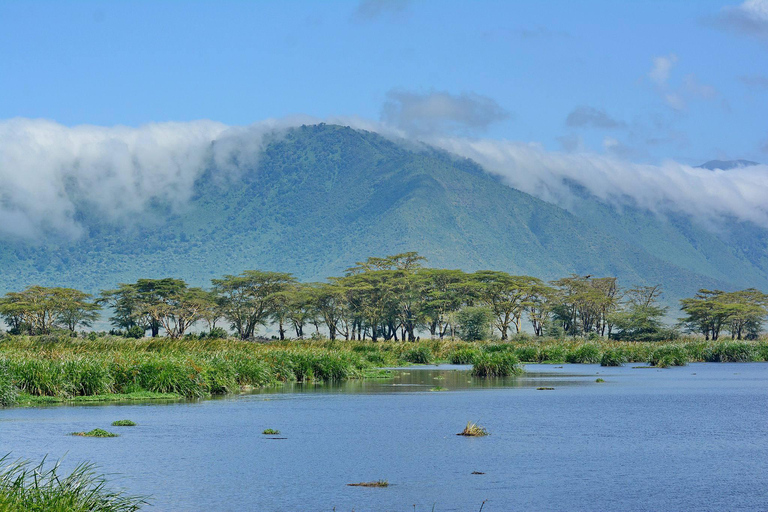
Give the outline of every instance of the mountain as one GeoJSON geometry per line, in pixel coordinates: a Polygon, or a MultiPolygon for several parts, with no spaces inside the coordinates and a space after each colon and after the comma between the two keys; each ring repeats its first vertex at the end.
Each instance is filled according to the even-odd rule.
{"type": "Polygon", "coordinates": [[[746,160],[739,159],[737,160],[722,161],[720,160],[712,160],[698,166],[696,167],[711,170],[728,170],[759,165],[760,163],[746,160]]]}
{"type": "Polygon", "coordinates": [[[322,124],[291,129],[267,143],[257,165],[229,175],[210,165],[195,181],[193,196],[180,211],[156,203],[145,216],[131,224],[107,222],[83,203],[76,214],[87,232],[76,241],[4,242],[0,247],[0,291],[17,290],[32,284],[72,286],[93,292],[144,277],[180,277],[195,285],[207,286],[212,278],[252,269],[290,271],[303,280],[319,280],[342,273],[344,269],[365,258],[415,250],[428,258],[429,265],[469,270],[494,269],[552,279],[575,273],[619,277],[621,285],[663,283],[670,300],[691,294],[700,288],[768,287],[768,271],[762,239],[754,241],[752,257],[685,219],[662,220],[640,210],[619,212],[586,196],[572,213],[500,183],[472,161],[431,148],[404,145],[372,133],[339,126],[322,124]]]}

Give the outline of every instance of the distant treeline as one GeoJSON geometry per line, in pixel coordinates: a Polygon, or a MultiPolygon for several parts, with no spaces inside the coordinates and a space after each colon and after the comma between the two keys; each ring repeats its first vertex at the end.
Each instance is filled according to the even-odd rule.
{"type": "Polygon", "coordinates": [[[693,297],[681,300],[682,316],[678,326],[668,327],[661,321],[668,311],[659,301],[663,290],[658,285],[621,289],[615,277],[571,276],[546,283],[536,277],[511,275],[501,271],[470,272],[423,267],[425,259],[413,251],[382,258],[371,257],[346,270],[344,277],[333,277],[322,283],[300,283],[289,273],[251,270],[213,280],[211,290],[191,287],[181,279],[143,279],[103,292],[97,297],[69,288],[33,286],[21,292],[10,292],[0,299],[0,313],[12,333],[38,335],[65,328],[73,333],[80,327],[91,327],[105,305],[112,311],[111,324],[129,338],[163,334],[174,339],[184,336],[193,324],[204,321],[209,337],[226,337],[228,333],[217,324],[225,322],[240,339],[253,339],[259,326],[275,325],[280,337],[305,337],[308,332],[321,333],[321,329],[330,338],[416,341],[419,332],[428,332],[433,337],[459,337],[466,340],[480,340],[497,333],[503,341],[512,333],[521,333],[526,322],[536,336],[582,336],[634,341],[674,340],[680,328],[716,341],[724,330],[734,339],[756,339],[768,314],[768,296],[755,289],[732,292],[701,290],[693,297]]]}

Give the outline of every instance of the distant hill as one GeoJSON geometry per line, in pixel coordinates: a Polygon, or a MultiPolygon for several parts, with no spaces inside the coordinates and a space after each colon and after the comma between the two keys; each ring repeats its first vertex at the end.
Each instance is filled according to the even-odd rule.
{"type": "Polygon", "coordinates": [[[296,128],[267,144],[257,168],[242,169],[242,176],[227,177],[211,166],[196,180],[194,196],[183,211],[174,213],[157,204],[146,220],[131,226],[107,224],[85,206],[77,213],[88,233],[76,242],[7,242],[0,245],[0,291],[20,289],[34,283],[66,285],[94,292],[142,277],[176,276],[196,285],[208,285],[211,278],[252,269],[289,271],[304,280],[321,280],[369,257],[417,250],[434,266],[469,270],[494,269],[552,279],[575,273],[619,277],[621,285],[663,283],[670,300],[691,294],[700,287],[723,288],[755,286],[768,288],[768,268],[763,235],[745,231],[752,245],[732,244],[685,219],[660,219],[648,212],[628,209],[618,212],[586,195],[572,213],[501,184],[475,163],[435,149],[406,147],[376,134],[339,126],[323,124],[296,128]]]}
{"type": "Polygon", "coordinates": [[[726,161],[718,160],[712,160],[698,166],[696,167],[711,170],[728,170],[759,165],[760,163],[751,161],[739,159],[740,160],[730,160],[726,161]]]}

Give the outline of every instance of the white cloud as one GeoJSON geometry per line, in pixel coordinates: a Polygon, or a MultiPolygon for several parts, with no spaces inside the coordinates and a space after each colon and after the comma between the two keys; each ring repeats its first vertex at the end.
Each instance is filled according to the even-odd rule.
{"type": "MultiPolygon", "coordinates": [[[[447,150],[476,161],[490,172],[499,176],[509,185],[552,203],[568,208],[574,201],[572,184],[579,184],[606,203],[618,205],[635,205],[659,214],[678,212],[690,215],[702,221],[717,224],[725,218],[734,217],[743,221],[751,221],[768,229],[768,206],[764,198],[768,196],[768,166],[762,165],[724,171],[710,171],[671,161],[658,165],[636,164],[616,156],[587,153],[565,153],[546,151],[541,145],[510,141],[476,140],[454,137],[445,137],[429,141],[447,150]]],[[[621,143],[609,138],[604,141],[608,150],[622,150],[621,143]]]]}
{"type": "Polygon", "coordinates": [[[755,36],[761,38],[768,38],[768,0],[747,0],[737,6],[727,6],[723,8],[716,19],[717,24],[721,27],[743,35],[755,36]]]}
{"type": "MultiPolygon", "coordinates": [[[[50,121],[23,119],[0,121],[0,235],[33,236],[57,234],[63,237],[76,237],[82,228],[76,214],[84,204],[102,218],[118,221],[138,218],[151,203],[159,201],[181,209],[191,196],[194,182],[206,168],[214,167],[230,174],[256,168],[266,138],[288,127],[319,122],[307,117],[261,122],[247,127],[231,127],[211,121],[152,124],[136,128],[83,126],[67,127],[50,121]]],[[[619,140],[605,138],[606,156],[583,151],[577,138],[570,146],[576,153],[551,152],[536,144],[462,137],[456,135],[424,134],[419,140],[472,159],[511,186],[566,208],[574,202],[572,183],[581,185],[603,201],[617,205],[632,204],[658,213],[681,212],[712,223],[730,217],[753,222],[768,228],[768,166],[763,165],[724,171],[710,171],[672,162],[655,165],[634,164],[626,159],[627,150],[619,140]]],[[[379,122],[356,118],[340,118],[327,120],[381,133],[396,140],[408,132],[379,122]]],[[[421,145],[410,135],[411,148],[418,149],[421,145]]]]}
{"type": "Polygon", "coordinates": [[[210,163],[225,171],[233,171],[256,165],[264,134],[296,121],[268,121],[247,127],[231,127],[210,121],[154,123],[135,128],[121,126],[109,127],[87,126],[68,127],[46,120],[17,118],[0,122],[0,234],[35,237],[41,234],[76,237],[82,229],[75,215],[84,206],[100,217],[112,221],[141,214],[151,202],[161,201],[174,209],[184,205],[190,197],[196,179],[210,163]]]}
{"type": "Polygon", "coordinates": [[[481,131],[485,130],[489,125],[509,118],[510,114],[492,98],[473,93],[464,93],[456,95],[447,92],[433,91],[423,94],[400,90],[392,90],[387,95],[387,101],[382,108],[382,121],[412,133],[421,134],[481,131]]]}
{"type": "Polygon", "coordinates": [[[653,59],[653,66],[651,70],[648,74],[649,78],[656,84],[659,86],[666,86],[671,71],[677,61],[677,57],[674,53],[667,56],[658,56],[653,59]]]}

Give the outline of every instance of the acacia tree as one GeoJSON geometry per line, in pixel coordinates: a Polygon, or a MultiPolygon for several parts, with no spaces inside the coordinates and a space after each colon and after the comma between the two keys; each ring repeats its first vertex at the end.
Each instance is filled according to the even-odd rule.
{"type": "Polygon", "coordinates": [[[143,309],[143,303],[141,295],[136,284],[127,284],[121,283],[117,289],[102,291],[99,302],[108,305],[112,310],[114,315],[110,317],[111,324],[116,327],[127,331],[138,328],[142,331],[151,330],[151,337],[157,337],[161,326],[148,312],[143,309]]]}
{"type": "Polygon", "coordinates": [[[493,315],[493,323],[495,328],[499,330],[502,340],[508,339],[508,331],[511,325],[514,325],[517,333],[521,332],[521,317],[536,287],[542,285],[539,279],[527,276],[514,276],[504,272],[496,271],[479,271],[469,276],[474,285],[478,299],[481,303],[487,306],[493,315]]]}
{"type": "Polygon", "coordinates": [[[725,292],[718,290],[711,291],[704,289],[700,289],[694,297],[681,300],[681,310],[687,315],[680,320],[684,326],[691,332],[698,332],[704,335],[706,340],[712,339],[714,341],[719,338],[720,332],[726,322],[728,316],[728,312],[723,301],[720,300],[725,292]]]}
{"type": "Polygon", "coordinates": [[[213,279],[212,283],[224,316],[229,322],[240,338],[244,340],[252,338],[258,325],[263,325],[269,317],[274,312],[277,295],[287,289],[295,280],[291,274],[253,270],[248,270],[237,276],[227,275],[220,279],[213,279]]]}
{"type": "Polygon", "coordinates": [[[316,283],[311,285],[307,290],[316,316],[320,317],[327,327],[330,339],[335,341],[337,334],[345,335],[345,339],[349,339],[350,333],[350,326],[351,320],[349,316],[349,304],[347,298],[347,291],[341,283],[340,285],[337,278],[328,283],[316,283]]]}
{"type": "Polygon", "coordinates": [[[57,323],[65,327],[74,333],[78,326],[90,327],[94,321],[98,319],[98,312],[101,308],[97,302],[92,301],[92,295],[83,292],[78,290],[67,288],[58,288],[56,293],[58,304],[56,319],[57,323]]]}
{"type": "Polygon", "coordinates": [[[437,336],[441,339],[445,336],[452,324],[453,313],[459,311],[466,301],[468,282],[467,274],[460,270],[437,269],[427,268],[419,271],[416,278],[420,281],[419,290],[422,295],[420,315],[423,317],[432,337],[437,336]]]}
{"type": "Polygon", "coordinates": [[[610,314],[610,321],[615,328],[615,332],[609,331],[609,337],[618,340],[641,341],[654,341],[676,337],[676,331],[664,328],[661,319],[667,312],[667,308],[660,305],[659,301],[662,295],[662,289],[660,285],[653,286],[640,286],[627,290],[624,296],[623,308],[610,314]]]}
{"type": "Polygon", "coordinates": [[[25,330],[31,334],[48,334],[55,325],[59,324],[74,332],[79,325],[88,326],[97,316],[98,304],[90,301],[91,296],[78,290],[67,288],[56,287],[52,288],[34,285],[21,292],[9,292],[0,302],[0,313],[5,319],[7,324],[16,332],[21,332],[25,330]]]}
{"type": "Polygon", "coordinates": [[[552,282],[557,288],[555,303],[552,309],[555,319],[562,327],[565,332],[572,335],[584,334],[595,332],[602,336],[606,334],[606,329],[610,333],[612,313],[618,309],[620,298],[620,291],[617,285],[617,281],[615,277],[599,278],[594,278],[590,275],[586,276],[573,275],[552,282]]]}

